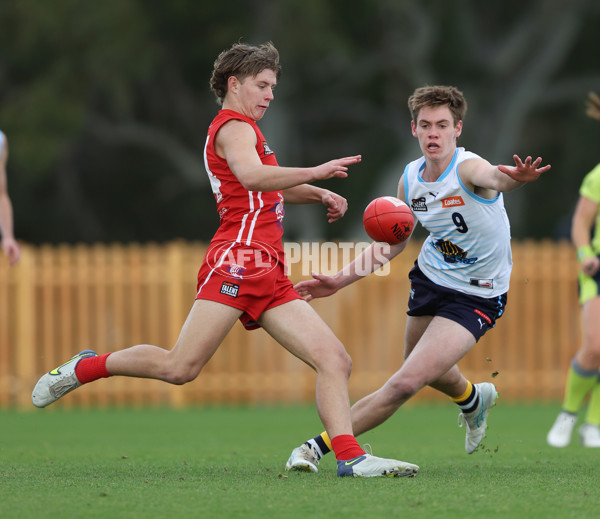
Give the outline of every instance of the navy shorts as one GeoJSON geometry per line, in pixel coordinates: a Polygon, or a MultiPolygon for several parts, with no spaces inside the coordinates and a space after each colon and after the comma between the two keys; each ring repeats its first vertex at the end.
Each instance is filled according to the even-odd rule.
{"type": "Polygon", "coordinates": [[[491,298],[485,298],[467,294],[435,284],[430,279],[426,277],[415,262],[415,265],[408,275],[411,285],[407,315],[412,316],[439,316],[452,320],[469,330],[477,341],[484,335],[487,330],[494,327],[496,319],[502,316],[507,302],[507,293],[491,298]]]}

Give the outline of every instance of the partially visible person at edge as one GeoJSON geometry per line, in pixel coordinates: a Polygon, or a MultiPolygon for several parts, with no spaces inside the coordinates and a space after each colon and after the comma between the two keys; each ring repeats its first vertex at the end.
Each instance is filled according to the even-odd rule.
{"type": "Polygon", "coordinates": [[[90,350],[81,352],[66,363],[41,377],[31,394],[34,405],[44,407],[81,385],[103,377],[116,375],[158,379],[174,384],[184,384],[195,379],[238,319],[249,329],[262,327],[285,348],[316,371],[316,400],[319,416],[330,437],[338,462],[338,476],[414,476],[419,466],[391,459],[379,458],[366,453],[358,444],[352,432],[347,384],[351,369],[351,360],[342,344],[315,311],[300,296],[284,273],[283,230],[284,203],[323,203],[330,223],[344,216],[347,208],[346,200],[333,192],[309,184],[319,180],[347,177],[348,166],[359,163],[361,155],[335,159],[315,167],[280,167],[257,124],[274,98],[273,92],[281,71],[278,51],[271,43],[255,46],[238,43],[221,53],[215,62],[210,85],[222,107],[210,125],[204,153],[205,163],[220,217],[220,225],[211,242],[198,275],[196,299],[174,347],[170,350],[145,344],[102,355],[90,350]]]}
{"type": "MultiPolygon", "coordinates": [[[[600,330],[598,323],[600,316],[600,258],[600,163],[584,177],[579,192],[579,198],[572,221],[571,238],[576,250],[579,267],[578,281],[579,285],[579,299],[582,309],[583,343],[573,357],[568,372],[562,408],[547,436],[547,443],[554,447],[566,447],[570,442],[573,429],[577,421],[578,414],[589,394],[589,400],[583,424],[578,429],[580,440],[584,447],[600,447],[600,330]]],[[[594,93],[590,93],[587,113],[591,117],[600,121],[600,98],[594,93]]]]}
{"type": "Polygon", "coordinates": [[[7,139],[4,133],[0,130],[0,235],[2,239],[2,250],[7,257],[10,265],[13,266],[19,261],[21,253],[19,245],[15,239],[13,228],[13,213],[12,206],[8,191],[7,180],[7,165],[9,152],[7,139]]]}
{"type": "MultiPolygon", "coordinates": [[[[522,160],[514,154],[515,166],[495,165],[457,145],[467,107],[463,94],[452,86],[429,86],[416,89],[408,101],[411,117],[412,136],[417,137],[423,156],[407,165],[399,182],[397,196],[411,207],[414,215],[429,232],[409,277],[411,284],[406,323],[403,366],[378,389],[352,406],[352,427],[356,436],[374,428],[389,418],[402,405],[422,388],[428,385],[448,395],[460,408],[459,424],[466,426],[465,450],[470,454],[477,449],[485,433],[488,413],[497,398],[496,386],[488,382],[474,384],[463,376],[457,364],[504,312],[512,265],[509,223],[503,203],[503,194],[538,179],[550,166],[540,167],[542,158],[522,160]]],[[[371,272],[380,267],[375,259],[384,257],[389,261],[405,249],[408,239],[385,253],[381,243],[372,243],[359,257],[333,276],[314,275],[314,279],[297,283],[296,288],[308,299],[329,296],[366,275],[364,265],[373,265],[371,272]]],[[[326,431],[294,449],[285,468],[316,472],[319,459],[332,448],[326,431]]]]}

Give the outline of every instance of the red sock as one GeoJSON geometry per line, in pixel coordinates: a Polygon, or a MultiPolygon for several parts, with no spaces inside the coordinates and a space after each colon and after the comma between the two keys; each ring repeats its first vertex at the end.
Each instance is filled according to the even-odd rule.
{"type": "Polygon", "coordinates": [[[353,435],[339,435],[331,439],[331,444],[337,460],[342,461],[350,460],[365,454],[365,452],[359,445],[356,439],[353,435]]]}
{"type": "Polygon", "coordinates": [[[106,369],[106,363],[107,357],[112,353],[108,353],[100,356],[86,357],[78,362],[75,369],[75,373],[78,380],[83,384],[102,378],[110,377],[111,375],[106,369]]]}

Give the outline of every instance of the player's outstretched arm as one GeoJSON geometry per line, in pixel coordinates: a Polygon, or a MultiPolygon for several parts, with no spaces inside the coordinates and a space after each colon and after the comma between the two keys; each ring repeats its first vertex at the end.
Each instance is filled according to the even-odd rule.
{"type": "Polygon", "coordinates": [[[542,160],[540,156],[534,161],[530,155],[523,162],[519,156],[515,154],[513,158],[515,162],[515,166],[498,165],[497,169],[518,183],[524,183],[536,181],[542,174],[550,169],[551,165],[547,165],[540,167],[542,160]]]}
{"type": "Polygon", "coordinates": [[[545,172],[550,169],[550,165],[540,167],[542,159],[540,156],[534,162],[529,155],[523,162],[518,155],[514,155],[515,166],[500,165],[496,166],[490,164],[487,160],[480,158],[466,160],[459,165],[459,174],[464,182],[475,187],[494,190],[498,192],[506,192],[511,191],[522,186],[526,183],[535,181],[545,172]]]}
{"type": "Polygon", "coordinates": [[[405,249],[407,241],[394,245],[390,245],[386,243],[372,242],[362,253],[333,276],[312,273],[313,279],[300,282],[295,285],[295,289],[308,301],[315,298],[322,297],[326,297],[335,293],[342,288],[374,272],[405,249]]]}
{"type": "Polygon", "coordinates": [[[224,158],[233,173],[245,189],[252,191],[271,191],[282,190],[319,180],[334,178],[347,178],[349,166],[361,162],[361,155],[345,157],[332,160],[314,167],[286,167],[262,164],[256,149],[256,135],[252,127],[246,122],[235,120],[225,123],[217,134],[215,140],[215,149],[218,155],[224,158]]]}
{"type": "Polygon", "coordinates": [[[360,156],[335,159],[315,167],[289,167],[266,165],[256,161],[252,164],[250,160],[242,160],[235,163],[228,161],[230,168],[245,189],[256,191],[267,191],[284,190],[307,183],[334,178],[347,178],[349,166],[360,162],[360,156]]]}

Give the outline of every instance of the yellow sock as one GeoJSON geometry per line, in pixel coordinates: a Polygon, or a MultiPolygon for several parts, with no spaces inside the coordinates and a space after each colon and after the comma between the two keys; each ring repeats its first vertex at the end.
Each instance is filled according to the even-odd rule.
{"type": "Polygon", "coordinates": [[[332,450],[331,440],[330,439],[327,432],[325,431],[323,431],[320,436],[329,449],[330,450],[332,450]]]}
{"type": "Polygon", "coordinates": [[[592,389],[585,420],[586,423],[592,423],[590,424],[600,425],[600,380],[597,380],[596,383],[592,389]]]}
{"type": "Polygon", "coordinates": [[[318,459],[332,450],[331,440],[330,439],[327,432],[323,431],[321,434],[306,442],[305,443],[315,448],[315,450],[318,459]]]}
{"type": "Polygon", "coordinates": [[[473,386],[471,382],[467,380],[467,387],[464,393],[461,395],[457,397],[450,397],[452,401],[458,403],[462,402],[468,398],[471,394],[473,390],[473,386]]]}
{"type": "Polygon", "coordinates": [[[598,371],[589,372],[580,367],[574,358],[568,372],[567,382],[565,392],[565,397],[563,403],[563,409],[568,412],[576,414],[582,405],[586,396],[598,382],[598,371]]]}
{"type": "Polygon", "coordinates": [[[478,407],[480,399],[478,391],[476,386],[469,381],[467,381],[467,387],[463,394],[457,397],[450,397],[452,401],[456,403],[463,413],[470,413],[475,411],[478,407]]]}

